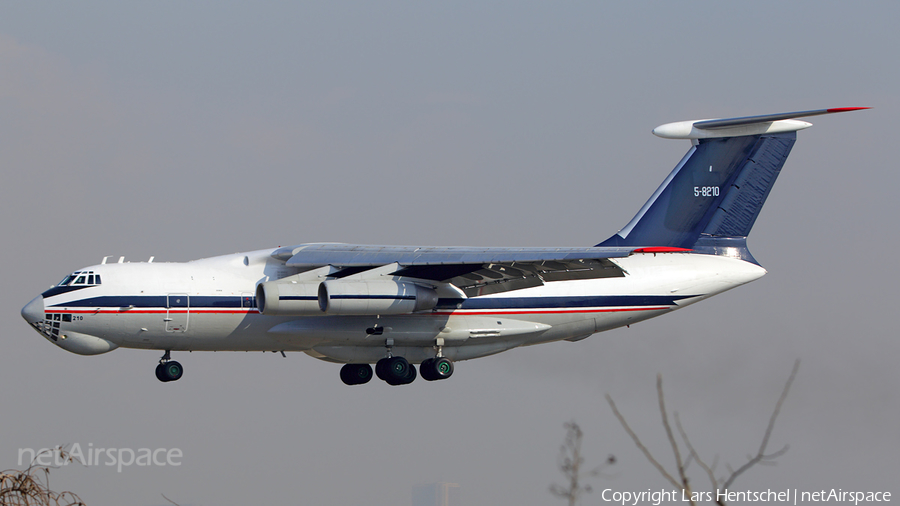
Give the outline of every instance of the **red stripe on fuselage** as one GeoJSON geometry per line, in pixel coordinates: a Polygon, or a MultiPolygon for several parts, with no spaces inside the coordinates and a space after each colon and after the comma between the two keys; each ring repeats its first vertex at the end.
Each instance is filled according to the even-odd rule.
{"type": "Polygon", "coordinates": [[[471,315],[499,315],[522,314],[560,314],[583,313],[596,313],[615,312],[638,311],[647,311],[666,310],[671,308],[667,306],[660,306],[658,307],[618,308],[608,309],[583,309],[561,310],[517,310],[495,311],[463,310],[458,310],[446,312],[435,312],[430,314],[439,315],[452,315],[456,314],[471,315]]]}
{"type": "Polygon", "coordinates": [[[662,253],[685,252],[689,252],[694,250],[684,248],[674,247],[644,247],[633,250],[634,253],[662,253]]]}
{"type": "Polygon", "coordinates": [[[201,309],[179,310],[155,309],[108,309],[86,310],[50,309],[46,309],[46,313],[90,314],[126,314],[130,313],[135,314],[185,314],[189,313],[218,314],[241,314],[258,313],[258,309],[234,310],[217,310],[201,309]]]}
{"type": "MultiPolygon", "coordinates": [[[[437,311],[429,313],[410,313],[418,316],[427,315],[443,316],[454,315],[502,315],[535,314],[563,314],[596,313],[638,311],[655,311],[671,309],[669,306],[659,306],[655,307],[639,307],[623,308],[552,310],[495,310],[485,311],[474,309],[469,309],[445,311],[437,311]]],[[[259,314],[257,309],[239,310],[171,310],[161,309],[157,310],[119,309],[82,310],[48,309],[45,313],[92,314],[186,314],[192,313],[197,314],[259,314]]]]}

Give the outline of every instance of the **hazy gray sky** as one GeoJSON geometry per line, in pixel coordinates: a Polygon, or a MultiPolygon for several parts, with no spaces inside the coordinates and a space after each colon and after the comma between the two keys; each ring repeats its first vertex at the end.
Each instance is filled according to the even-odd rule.
{"type": "MultiPolygon", "coordinates": [[[[9,269],[2,297],[6,325],[0,361],[0,469],[16,466],[17,449],[71,443],[99,447],[180,448],[185,455],[179,468],[70,467],[52,473],[54,488],[75,490],[89,504],[165,504],[160,492],[183,505],[266,504],[405,505],[417,482],[459,482],[465,505],[559,504],[546,490],[559,476],[555,461],[568,419],[581,423],[589,465],[616,454],[614,477],[592,483],[596,489],[639,490],[668,487],[625,436],[602,399],[608,391],[654,451],[671,463],[655,404],[654,375],[664,374],[671,408],[677,409],[702,454],[736,466],[755,450],[793,360],[804,362],[772,439],[773,448],[792,445],[776,467],[756,468],[735,483],[741,489],[789,488],[900,491],[895,481],[900,462],[898,342],[894,321],[898,205],[895,126],[900,109],[896,2],[491,3],[329,3],[307,4],[199,2],[18,2],[6,4],[0,17],[0,139],[3,264],[9,269]],[[111,255],[169,262],[310,241],[404,244],[516,246],[593,245],[623,227],[688,148],[688,142],[657,139],[649,131],[665,122],[847,106],[873,106],[872,110],[810,120],[816,126],[802,133],[749,239],[750,250],[770,272],[762,280],[665,317],[572,343],[554,343],[458,364],[452,380],[392,388],[381,382],[350,389],[338,380],[338,367],[299,354],[177,353],[187,372],[181,381],[163,385],[152,374],[159,352],[123,350],[95,357],[79,357],[50,345],[19,318],[20,307],[67,273],[111,255]]],[[[596,492],[582,504],[603,503],[596,492]]]]}

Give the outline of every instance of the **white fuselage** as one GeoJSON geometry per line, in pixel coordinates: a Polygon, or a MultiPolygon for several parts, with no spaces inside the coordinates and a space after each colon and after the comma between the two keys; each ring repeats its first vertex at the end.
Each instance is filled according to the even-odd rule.
{"type": "Polygon", "coordinates": [[[339,362],[373,363],[383,356],[386,341],[414,364],[433,356],[436,339],[443,344],[443,355],[455,361],[488,355],[520,346],[567,339],[572,340],[660,315],[761,277],[766,270],[754,264],[730,257],[685,253],[636,253],[624,258],[611,259],[626,275],[618,277],[547,282],[541,286],[443,302],[431,310],[391,316],[272,316],[258,313],[254,297],[258,283],[285,278],[300,272],[271,257],[270,249],[179,263],[117,263],[96,265],[82,270],[95,273],[103,283],[57,293],[45,292],[43,300],[44,321],[34,325],[43,335],[60,347],[79,354],[99,354],[119,347],[167,350],[216,351],[302,351],[321,359],[339,362]]]}

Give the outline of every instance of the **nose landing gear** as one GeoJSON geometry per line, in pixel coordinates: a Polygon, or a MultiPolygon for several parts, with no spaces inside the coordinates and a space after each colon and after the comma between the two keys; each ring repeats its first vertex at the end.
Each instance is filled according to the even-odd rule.
{"type": "Polygon", "coordinates": [[[171,360],[170,354],[170,350],[165,350],[164,354],[161,358],[156,368],[156,377],[162,382],[176,381],[182,377],[183,373],[183,367],[179,362],[171,360]]]}

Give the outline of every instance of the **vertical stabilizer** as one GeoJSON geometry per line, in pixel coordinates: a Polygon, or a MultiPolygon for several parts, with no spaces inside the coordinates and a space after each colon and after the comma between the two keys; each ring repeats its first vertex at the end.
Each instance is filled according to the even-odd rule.
{"type": "Polygon", "coordinates": [[[753,262],[746,248],[745,241],[796,140],[796,131],[809,127],[809,123],[791,118],[854,110],[860,108],[844,108],[739,118],[671,123],[653,130],[660,137],[690,139],[693,146],[633,219],[615,235],[598,245],[637,247],[659,246],[685,248],[711,253],[737,254],[753,262]]]}

